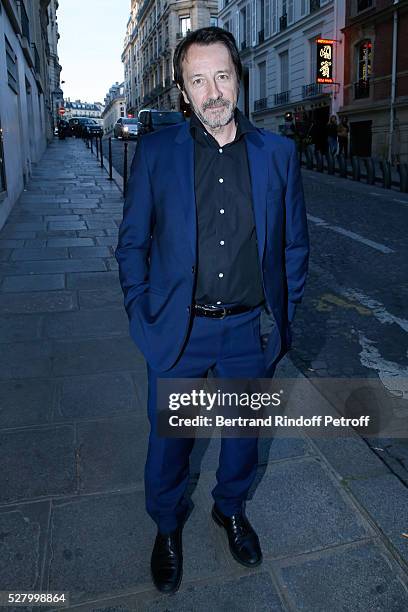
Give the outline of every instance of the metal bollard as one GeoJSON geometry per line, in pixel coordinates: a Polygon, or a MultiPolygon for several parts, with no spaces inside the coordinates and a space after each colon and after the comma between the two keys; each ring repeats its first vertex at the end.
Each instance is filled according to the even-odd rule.
{"type": "Polygon", "coordinates": [[[99,143],[97,135],[95,138],[96,144],[96,152],[97,160],[99,160],[99,143]]]}
{"type": "Polygon", "coordinates": [[[110,136],[108,140],[109,146],[109,180],[113,180],[112,165],[112,140],[110,136]]]}
{"type": "Polygon", "coordinates": [[[308,145],[305,150],[306,160],[306,168],[309,170],[313,170],[314,165],[313,162],[313,152],[310,145],[308,145]]]}
{"type": "Polygon", "coordinates": [[[375,183],[375,168],[374,161],[372,157],[367,157],[363,159],[365,165],[367,177],[367,184],[372,185],[376,184],[375,183]]]}
{"type": "Polygon", "coordinates": [[[351,159],[352,167],[352,176],[353,180],[358,181],[360,181],[361,176],[360,167],[360,160],[358,156],[354,155],[353,155],[351,159]]]}
{"type": "Polygon", "coordinates": [[[124,156],[123,177],[123,194],[126,198],[127,183],[127,181],[128,167],[127,169],[128,161],[128,142],[124,142],[124,156]]]}
{"type": "Polygon", "coordinates": [[[93,138],[91,135],[90,139],[91,147],[91,153],[93,153],[93,138]]]}
{"type": "Polygon", "coordinates": [[[320,151],[316,150],[315,149],[316,166],[316,170],[319,172],[323,172],[323,161],[322,156],[320,151]]]}
{"type": "Polygon", "coordinates": [[[398,169],[400,178],[400,191],[404,193],[408,193],[408,164],[406,163],[401,163],[398,165],[398,169]]]}
{"type": "Polygon", "coordinates": [[[103,149],[102,138],[102,134],[100,137],[100,165],[102,169],[104,167],[103,162],[103,149]]]}
{"type": "Polygon", "coordinates": [[[327,151],[326,155],[327,165],[327,170],[329,175],[333,175],[335,171],[335,162],[334,157],[330,151],[327,151]]]}
{"type": "Polygon", "coordinates": [[[337,156],[337,158],[340,176],[343,178],[347,178],[347,160],[343,154],[341,154],[337,156]]]}
{"type": "Polygon", "coordinates": [[[383,180],[383,187],[388,189],[391,188],[391,167],[389,161],[385,159],[381,159],[380,162],[380,167],[382,172],[383,180]]]}

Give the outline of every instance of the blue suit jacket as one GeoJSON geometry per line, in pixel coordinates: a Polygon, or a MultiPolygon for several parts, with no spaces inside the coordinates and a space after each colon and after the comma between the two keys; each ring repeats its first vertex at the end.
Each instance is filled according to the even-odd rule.
{"type": "MultiPolygon", "coordinates": [[[[130,321],[130,334],[152,368],[163,372],[174,365],[183,348],[187,335],[192,308],[196,269],[197,230],[194,179],[194,143],[189,130],[189,123],[185,122],[142,137],[133,158],[116,253],[125,306],[130,321]]],[[[261,333],[269,335],[264,352],[267,365],[276,364],[290,348],[291,340],[290,324],[294,316],[296,305],[302,299],[308,264],[309,244],[303,190],[296,150],[293,141],[261,129],[245,134],[250,170],[259,259],[262,271],[266,305],[261,316],[261,333]]]]}

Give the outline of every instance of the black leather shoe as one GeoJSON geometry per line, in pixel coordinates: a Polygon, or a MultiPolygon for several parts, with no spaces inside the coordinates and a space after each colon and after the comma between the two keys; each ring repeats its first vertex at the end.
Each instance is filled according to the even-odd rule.
{"type": "Polygon", "coordinates": [[[227,533],[229,542],[229,547],[232,555],[237,562],[247,567],[255,567],[261,564],[262,560],[262,554],[258,537],[256,533],[250,524],[247,518],[243,512],[237,513],[230,517],[226,516],[219,511],[214,504],[212,511],[212,517],[217,524],[225,529],[227,533]]]}
{"type": "Polygon", "coordinates": [[[156,538],[151,557],[151,570],[153,582],[158,590],[165,593],[172,593],[178,590],[181,583],[182,575],[183,558],[182,551],[182,527],[178,528],[169,534],[162,534],[158,532],[156,538]]]}

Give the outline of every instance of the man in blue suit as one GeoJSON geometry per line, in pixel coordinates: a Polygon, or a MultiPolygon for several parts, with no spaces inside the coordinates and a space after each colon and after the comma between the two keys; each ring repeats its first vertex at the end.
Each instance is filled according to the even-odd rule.
{"type": "MultiPolygon", "coordinates": [[[[192,112],[190,121],[141,137],[133,160],[116,254],[132,338],[146,358],[148,374],[148,411],[151,427],[145,473],[146,508],[158,528],[151,559],[152,581],[161,592],[174,592],[180,585],[182,574],[182,529],[189,505],[185,496],[193,439],[158,437],[156,415],[157,380],[161,378],[205,378],[210,370],[216,378],[263,378],[273,376],[276,364],[290,348],[292,323],[296,306],[302,299],[307,271],[309,247],[303,191],[295,144],[290,140],[254,127],[237,107],[242,67],[233,36],[223,29],[212,27],[194,31],[180,41],[173,58],[175,81],[192,112]]],[[[250,568],[263,560],[258,537],[247,519],[244,508],[249,489],[256,475],[257,461],[257,438],[222,438],[212,514],[214,521],[226,530],[233,559],[250,568]]]]}

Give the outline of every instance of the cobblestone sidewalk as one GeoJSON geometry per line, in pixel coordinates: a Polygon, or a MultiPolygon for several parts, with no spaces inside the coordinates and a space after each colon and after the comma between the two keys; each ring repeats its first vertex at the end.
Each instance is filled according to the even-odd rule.
{"type": "MultiPolygon", "coordinates": [[[[151,585],[148,562],[156,529],[144,510],[143,474],[147,437],[145,361],[130,340],[113,253],[122,212],[122,196],[81,140],[53,141],[0,235],[0,590],[30,590],[69,591],[71,609],[87,611],[189,611],[354,612],[402,612],[408,609],[408,514],[408,491],[358,436],[341,440],[279,439],[262,440],[258,482],[246,511],[261,537],[265,562],[255,570],[246,570],[231,559],[224,536],[209,517],[218,453],[218,441],[198,441],[192,457],[192,485],[195,507],[184,532],[185,573],[181,590],[175,596],[160,596],[151,585]]],[[[279,372],[289,376],[302,376],[287,359],[279,372]]]]}

